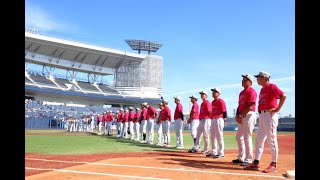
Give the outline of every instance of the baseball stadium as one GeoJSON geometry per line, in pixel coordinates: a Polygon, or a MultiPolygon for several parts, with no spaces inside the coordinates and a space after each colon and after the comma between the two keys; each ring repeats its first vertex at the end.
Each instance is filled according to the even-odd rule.
{"type": "MultiPolygon", "coordinates": [[[[238,153],[238,146],[236,140],[237,123],[234,117],[227,117],[228,125],[224,128],[225,156],[217,159],[208,157],[201,153],[188,153],[194,142],[190,135],[189,124],[185,123],[183,129],[184,147],[178,149],[174,146],[177,140],[173,121],[170,127],[170,134],[171,146],[157,146],[158,138],[158,125],[154,123],[154,143],[143,143],[138,135],[136,140],[132,129],[126,129],[119,134],[117,122],[117,114],[141,108],[146,104],[155,108],[159,112],[158,106],[163,100],[163,57],[151,53],[157,51],[162,44],[150,41],[134,40],[126,40],[129,46],[139,53],[115,49],[43,35],[30,30],[25,30],[25,37],[25,178],[30,180],[47,179],[151,179],[155,180],[174,179],[286,179],[294,178],[295,160],[295,118],[287,117],[280,117],[279,121],[277,138],[279,147],[278,172],[264,173],[260,171],[248,171],[238,164],[234,164],[232,160],[236,158],[238,153]],[[112,115],[107,129],[107,121],[101,125],[98,116],[112,115]],[[147,54],[140,53],[147,50],[147,54]]],[[[268,143],[266,141],[260,165],[262,167],[267,167],[271,156],[268,143]]],[[[253,145],[255,144],[256,130],[259,123],[258,118],[253,135],[253,145]]],[[[202,140],[199,146],[203,147],[204,143],[202,140]]],[[[186,119],[189,114],[185,114],[186,119]]]]}

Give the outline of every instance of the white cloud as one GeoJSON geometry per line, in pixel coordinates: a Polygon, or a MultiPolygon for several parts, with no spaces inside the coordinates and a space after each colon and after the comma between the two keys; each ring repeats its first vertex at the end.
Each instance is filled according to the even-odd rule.
{"type": "MultiPolygon", "coordinates": [[[[207,91],[215,87],[211,87],[198,88],[194,89],[179,91],[174,91],[174,89],[172,93],[165,94],[168,96],[177,95],[189,94],[188,95],[195,93],[197,93],[196,94],[202,90],[206,90],[207,91]]],[[[232,89],[241,87],[241,83],[232,83],[230,84],[225,84],[218,86],[219,88],[224,90],[228,89],[232,89]]],[[[295,80],[295,76],[293,75],[294,76],[282,77],[284,78],[273,79],[272,82],[280,82],[282,83],[291,82],[295,80]]],[[[292,89],[290,88],[285,88],[285,91],[288,92],[292,92],[292,89]]],[[[260,86],[256,84],[255,84],[255,86],[260,86]]],[[[210,93],[209,91],[208,93],[210,93]]]]}
{"type": "Polygon", "coordinates": [[[282,82],[295,81],[295,75],[291,76],[282,78],[275,79],[271,81],[273,82],[282,82]]]}
{"type": "Polygon", "coordinates": [[[56,17],[48,11],[40,7],[28,2],[26,2],[25,13],[25,27],[31,29],[41,32],[58,31],[66,32],[67,31],[71,32],[76,30],[75,27],[65,22],[59,21],[57,17],[56,17]]]}

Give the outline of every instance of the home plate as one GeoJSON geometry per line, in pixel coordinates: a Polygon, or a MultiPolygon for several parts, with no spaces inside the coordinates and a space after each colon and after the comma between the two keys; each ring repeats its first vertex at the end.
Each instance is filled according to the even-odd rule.
{"type": "Polygon", "coordinates": [[[286,174],[288,178],[293,178],[294,180],[295,176],[295,170],[288,170],[287,169],[286,174]]]}

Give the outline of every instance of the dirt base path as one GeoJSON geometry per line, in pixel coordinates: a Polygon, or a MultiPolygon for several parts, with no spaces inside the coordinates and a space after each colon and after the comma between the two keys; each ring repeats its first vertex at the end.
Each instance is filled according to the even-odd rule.
{"type": "Polygon", "coordinates": [[[295,137],[291,135],[278,135],[279,147],[278,173],[261,173],[269,164],[271,159],[267,143],[260,164],[261,168],[260,171],[251,171],[243,170],[243,166],[230,162],[237,157],[237,150],[226,150],[224,158],[218,159],[208,158],[201,154],[197,154],[184,152],[163,152],[141,153],[123,153],[80,155],[55,155],[33,154],[26,154],[25,172],[26,179],[34,180],[41,179],[234,179],[238,180],[247,179],[283,179],[287,170],[295,170],[295,137]]]}

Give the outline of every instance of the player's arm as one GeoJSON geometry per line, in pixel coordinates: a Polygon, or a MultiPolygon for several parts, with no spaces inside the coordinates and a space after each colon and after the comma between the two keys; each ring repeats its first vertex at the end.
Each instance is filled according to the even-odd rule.
{"type": "Polygon", "coordinates": [[[235,116],[236,121],[240,124],[242,124],[242,116],[239,110],[239,106],[236,111],[236,118],[235,116]]]}
{"type": "Polygon", "coordinates": [[[276,113],[280,111],[285,101],[286,97],[287,96],[283,93],[284,94],[280,95],[280,98],[278,106],[275,110],[271,111],[276,113]]]}
{"type": "Polygon", "coordinates": [[[243,118],[247,116],[245,115],[250,111],[250,107],[256,102],[248,102],[246,106],[245,105],[245,109],[241,112],[240,113],[240,114],[243,118]]]}

